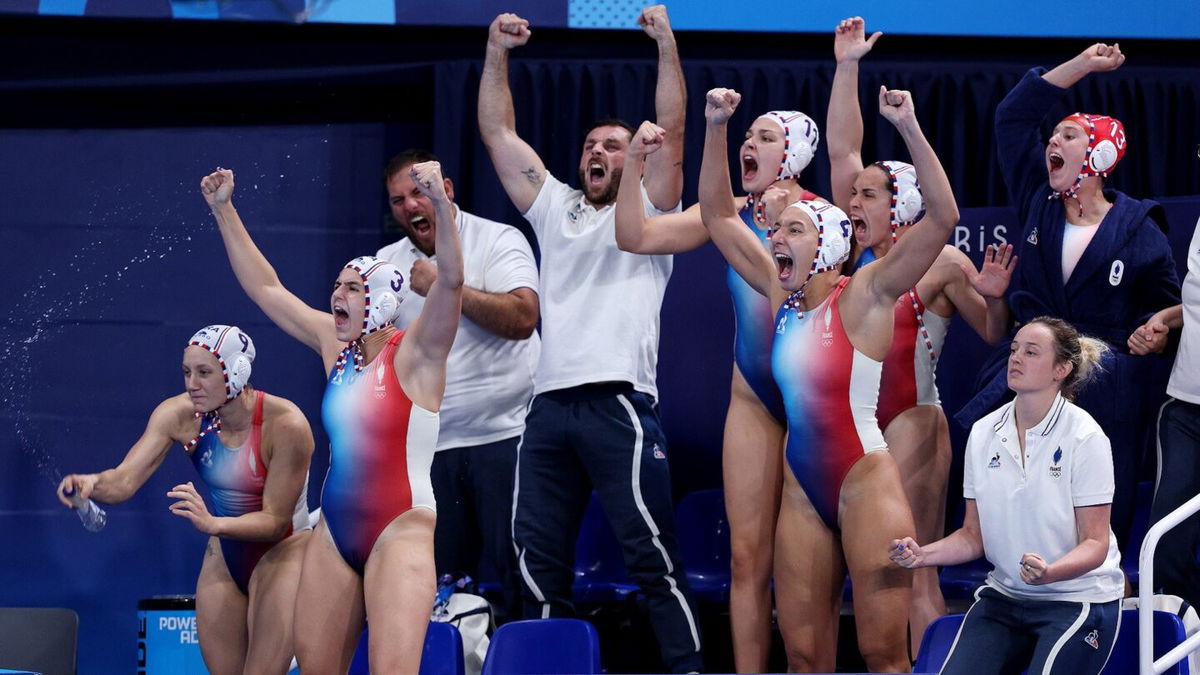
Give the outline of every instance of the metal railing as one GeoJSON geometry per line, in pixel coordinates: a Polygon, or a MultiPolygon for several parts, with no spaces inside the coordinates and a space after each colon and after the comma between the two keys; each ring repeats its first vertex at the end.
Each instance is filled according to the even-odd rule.
{"type": "Polygon", "coordinates": [[[1138,621],[1139,644],[1138,661],[1140,675],[1159,675],[1194,652],[1200,650],[1200,631],[1193,635],[1158,659],[1153,659],[1153,612],[1154,578],[1153,557],[1159,542],[1164,534],[1200,510],[1200,495],[1197,495],[1154,524],[1148,531],[1142,543],[1139,558],[1139,598],[1138,621]]]}

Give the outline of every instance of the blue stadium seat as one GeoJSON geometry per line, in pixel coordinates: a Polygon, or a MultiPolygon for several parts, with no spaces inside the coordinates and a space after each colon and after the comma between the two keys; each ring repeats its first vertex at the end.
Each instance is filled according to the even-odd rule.
{"type": "MultiPolygon", "coordinates": [[[[1122,612],[1121,626],[1116,645],[1101,675],[1121,675],[1138,672],[1137,662],[1138,652],[1138,611],[1134,609],[1127,609],[1122,612]]],[[[1186,639],[1185,629],[1180,618],[1174,614],[1164,611],[1153,612],[1154,658],[1159,658],[1186,639]]],[[[1186,660],[1164,671],[1165,675],[1187,675],[1188,671],[1186,660]]]]}
{"type": "Polygon", "coordinates": [[[683,566],[691,589],[699,600],[716,603],[728,602],[731,579],[730,560],[730,529],[724,506],[724,494],[722,489],[710,489],[691,493],[684,497],[678,505],[676,514],[678,539],[683,566]]]}
{"type": "MultiPolygon", "coordinates": [[[[430,622],[425,637],[419,675],[465,675],[465,665],[461,635],[454,625],[443,622],[430,622]]],[[[364,629],[347,675],[369,675],[368,644],[368,630],[364,629]]]]}
{"type": "MultiPolygon", "coordinates": [[[[918,656],[913,668],[913,673],[937,673],[947,657],[965,615],[955,614],[939,618],[928,627],[920,645],[918,656]]],[[[1121,626],[1116,645],[1101,675],[1125,675],[1138,672],[1137,663],[1138,642],[1137,619],[1137,610],[1127,609],[1122,612],[1121,626]]],[[[1170,612],[1155,611],[1153,616],[1154,636],[1154,655],[1157,659],[1187,638],[1180,618],[1170,612]]],[[[1186,660],[1164,671],[1168,675],[1188,675],[1186,660]]]]}
{"type": "Polygon", "coordinates": [[[964,614],[950,614],[937,619],[927,627],[919,648],[917,658],[913,666],[913,673],[935,673],[939,671],[947,656],[963,620],[964,614]]]}
{"type": "Polygon", "coordinates": [[[523,675],[588,674],[601,672],[599,638],[595,628],[586,621],[575,619],[552,618],[510,622],[500,627],[493,636],[482,670],[482,675],[523,675]]]}
{"type": "Polygon", "coordinates": [[[576,602],[595,603],[606,603],[625,600],[638,590],[638,586],[629,580],[624,563],[621,546],[594,492],[585,511],[577,541],[575,571],[574,598],[576,602]]]}
{"type": "Polygon", "coordinates": [[[984,583],[986,577],[993,567],[986,558],[982,557],[976,560],[958,565],[942,568],[939,579],[939,584],[946,600],[973,600],[974,591],[984,583]]]}

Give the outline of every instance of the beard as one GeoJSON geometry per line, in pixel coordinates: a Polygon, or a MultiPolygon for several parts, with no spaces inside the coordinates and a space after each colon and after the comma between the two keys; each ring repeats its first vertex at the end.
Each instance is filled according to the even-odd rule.
{"type": "Polygon", "coordinates": [[[586,172],[581,168],[578,173],[579,181],[587,200],[594,205],[599,206],[604,206],[615,201],[617,195],[622,174],[622,168],[616,168],[611,171],[610,179],[606,186],[595,190],[589,189],[586,180],[586,172]]]}

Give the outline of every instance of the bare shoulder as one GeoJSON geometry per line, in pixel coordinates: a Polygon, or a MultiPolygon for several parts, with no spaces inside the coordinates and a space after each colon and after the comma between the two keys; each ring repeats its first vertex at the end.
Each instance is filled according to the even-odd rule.
{"type": "Polygon", "coordinates": [[[168,398],[161,402],[156,408],[150,418],[149,427],[155,428],[160,432],[169,435],[172,439],[182,441],[190,440],[198,428],[198,424],[191,399],[186,392],[168,398]]]}
{"type": "Polygon", "coordinates": [[[264,393],[263,413],[264,421],[264,427],[269,426],[276,430],[275,433],[311,435],[311,430],[307,418],[298,406],[290,400],[277,396],[264,393]]]}
{"type": "Polygon", "coordinates": [[[969,257],[957,247],[948,244],[943,247],[934,263],[924,278],[935,281],[939,289],[950,283],[963,278],[962,265],[974,266],[969,257]]]}
{"type": "Polygon", "coordinates": [[[956,266],[960,263],[970,263],[970,259],[961,249],[949,244],[944,245],[934,265],[952,265],[956,266]]]}

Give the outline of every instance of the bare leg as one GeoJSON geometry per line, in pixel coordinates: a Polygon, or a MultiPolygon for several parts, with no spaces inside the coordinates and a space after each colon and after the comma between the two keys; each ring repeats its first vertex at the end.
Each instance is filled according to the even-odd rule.
{"type": "Polygon", "coordinates": [[[843,548],[853,584],[856,626],[859,648],[871,672],[910,672],[906,635],[912,583],[911,573],[893,564],[886,553],[892,540],[912,535],[915,529],[909,507],[901,486],[899,470],[890,452],[871,452],[852,466],[841,487],[839,510],[843,548]]]}
{"type": "Polygon", "coordinates": [[[395,518],[379,536],[366,564],[364,587],[365,606],[369,624],[369,659],[371,673],[416,673],[419,669],[425,635],[436,591],[436,576],[433,552],[433,540],[436,518],[433,512],[423,508],[415,508],[395,518]]]}
{"type": "Polygon", "coordinates": [[[835,667],[838,622],[845,569],[841,548],[836,536],[823,522],[789,470],[784,472],[783,491],[776,535],[775,560],[776,604],[780,628],[786,648],[789,672],[833,672],[835,667]]]}
{"type": "Polygon", "coordinates": [[[306,530],[292,535],[277,544],[260,560],[251,577],[249,610],[247,616],[249,643],[244,672],[248,674],[286,674],[294,653],[293,626],[302,560],[311,531],[306,530]]]}
{"type": "MultiPolygon", "coordinates": [[[[945,506],[951,451],[946,417],[940,406],[917,406],[902,413],[893,420],[884,432],[890,451],[898,464],[905,494],[911,507],[917,534],[914,539],[922,543],[936,541],[944,535],[945,506]]],[[[937,567],[918,569],[913,576],[912,602],[910,608],[910,653],[915,655],[927,626],[947,611],[941,591],[937,567]]]]}
{"type": "Polygon", "coordinates": [[[782,482],[783,427],[764,407],[735,366],[733,376],[731,398],[725,425],[723,452],[723,473],[726,511],[731,533],[731,563],[730,618],[736,671],[758,673],[766,671],[771,638],[771,596],[770,583],[774,551],[775,530],[782,482]]]}
{"type": "Polygon", "coordinates": [[[347,672],[363,627],[364,613],[362,580],[337,552],[323,516],[306,544],[294,612],[295,651],[303,672],[319,675],[347,672]]]}
{"type": "Polygon", "coordinates": [[[247,598],[236,585],[228,570],[217,538],[210,537],[203,560],[196,591],[196,612],[198,636],[202,655],[208,670],[215,675],[238,675],[242,673],[247,650],[247,598]]]}

